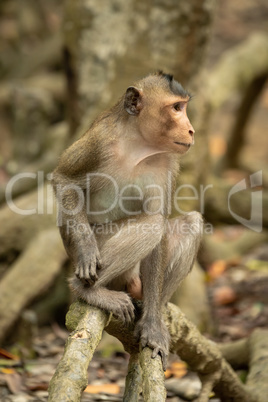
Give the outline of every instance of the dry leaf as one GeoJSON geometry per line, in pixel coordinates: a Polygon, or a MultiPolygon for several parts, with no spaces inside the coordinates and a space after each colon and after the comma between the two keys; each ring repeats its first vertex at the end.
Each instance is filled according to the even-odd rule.
{"type": "Polygon", "coordinates": [[[10,374],[5,374],[5,380],[8,387],[11,393],[16,394],[22,391],[22,378],[17,372],[10,374]]]}
{"type": "Polygon", "coordinates": [[[235,257],[230,258],[226,261],[227,267],[236,267],[241,265],[241,263],[242,257],[240,256],[233,256],[235,257]]]}
{"type": "Polygon", "coordinates": [[[32,385],[27,386],[28,389],[32,391],[36,391],[43,390],[45,391],[48,390],[48,383],[44,382],[40,382],[32,385]]]}
{"type": "Polygon", "coordinates": [[[216,260],[215,262],[211,264],[208,270],[208,275],[209,279],[215,280],[217,278],[222,275],[222,273],[226,270],[227,266],[227,265],[226,261],[222,260],[216,260]]]}
{"type": "Polygon", "coordinates": [[[117,384],[113,383],[109,383],[111,384],[106,384],[88,385],[86,388],[84,392],[89,393],[96,394],[100,393],[113,394],[119,394],[120,392],[120,388],[117,384]]]}
{"type": "Polygon", "coordinates": [[[13,354],[9,352],[4,349],[0,348],[0,357],[2,357],[13,360],[18,360],[20,359],[19,356],[13,354]]]}
{"type": "Polygon", "coordinates": [[[15,370],[12,368],[2,368],[0,369],[1,373],[7,374],[11,374],[15,373],[15,370]]]}
{"type": "Polygon", "coordinates": [[[237,295],[236,294],[232,288],[228,286],[223,286],[214,290],[213,299],[215,304],[218,305],[226,305],[232,303],[237,299],[237,295]]]}
{"type": "Polygon", "coordinates": [[[172,363],[171,366],[170,370],[171,370],[173,377],[180,378],[187,374],[187,366],[185,362],[180,361],[176,361],[172,363]]]}
{"type": "Polygon", "coordinates": [[[172,375],[172,371],[169,369],[167,369],[164,374],[165,374],[165,377],[166,379],[171,377],[172,375]]]}
{"type": "Polygon", "coordinates": [[[99,368],[97,371],[97,378],[100,379],[105,377],[105,370],[103,368],[99,368]]]}

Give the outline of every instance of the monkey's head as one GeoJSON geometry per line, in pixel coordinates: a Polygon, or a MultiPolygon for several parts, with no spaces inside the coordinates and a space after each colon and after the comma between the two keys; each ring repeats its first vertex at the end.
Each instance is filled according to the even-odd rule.
{"type": "Polygon", "coordinates": [[[159,71],[158,73],[150,75],[139,81],[135,85],[128,88],[125,94],[124,101],[124,107],[127,113],[134,119],[139,131],[141,135],[147,143],[164,151],[183,154],[189,150],[190,146],[194,144],[194,130],[189,120],[186,112],[188,103],[191,97],[189,93],[178,82],[174,80],[173,76],[159,71]]]}

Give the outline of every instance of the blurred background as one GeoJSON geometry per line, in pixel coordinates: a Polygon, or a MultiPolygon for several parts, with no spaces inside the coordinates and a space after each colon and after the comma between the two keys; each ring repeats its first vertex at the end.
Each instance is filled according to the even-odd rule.
{"type": "MultiPolygon", "coordinates": [[[[195,267],[173,299],[204,334],[217,341],[226,341],[247,337],[255,327],[268,327],[268,230],[268,137],[268,6],[266,0],[226,0],[220,3],[213,0],[166,1],[132,0],[45,0],[2,0],[0,4],[0,323],[0,401],[46,401],[48,383],[63,352],[63,347],[68,334],[63,324],[71,301],[66,279],[72,271],[56,227],[55,209],[50,182],[52,172],[62,151],[85,131],[98,113],[113,104],[129,85],[149,73],[160,69],[172,74],[194,95],[189,107],[189,115],[196,132],[196,146],[181,160],[181,173],[178,184],[181,188],[179,204],[181,211],[201,210],[206,222],[203,243],[195,267]]],[[[100,391],[110,395],[106,400],[121,400],[128,358],[117,341],[105,335],[89,370],[89,385],[82,400],[98,400],[100,391]]],[[[167,380],[191,375],[183,363],[171,356],[167,380]]],[[[168,400],[183,401],[183,392],[170,387],[168,400]]],[[[191,377],[192,384],[198,379],[191,377]]]]}

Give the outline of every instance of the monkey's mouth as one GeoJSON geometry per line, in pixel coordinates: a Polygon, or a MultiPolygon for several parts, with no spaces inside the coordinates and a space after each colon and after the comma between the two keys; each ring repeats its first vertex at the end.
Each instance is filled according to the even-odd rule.
{"type": "Polygon", "coordinates": [[[188,148],[192,147],[190,146],[194,144],[192,143],[186,143],[178,142],[174,142],[175,144],[184,146],[188,148]]]}

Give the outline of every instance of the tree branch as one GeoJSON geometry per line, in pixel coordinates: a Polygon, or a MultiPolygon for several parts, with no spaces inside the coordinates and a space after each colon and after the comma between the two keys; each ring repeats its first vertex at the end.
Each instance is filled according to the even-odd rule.
{"type": "MultiPolygon", "coordinates": [[[[145,348],[140,354],[137,343],[133,335],[134,323],[125,328],[120,322],[112,317],[108,321],[108,315],[104,312],[90,306],[83,302],[77,301],[71,307],[67,317],[67,327],[74,331],[70,336],[67,342],[64,355],[51,381],[49,390],[51,402],[58,401],[78,401],[82,391],[86,385],[86,373],[87,367],[99,342],[104,327],[107,332],[116,337],[122,342],[124,347],[132,356],[130,360],[124,400],[134,402],[138,401],[141,378],[140,365],[142,370],[143,394],[145,401],[165,401],[165,391],[163,383],[164,377],[160,358],[151,359],[151,349],[145,348]]],[[[189,366],[200,375],[203,386],[198,402],[207,401],[212,388],[224,401],[243,402],[249,402],[264,401],[264,399],[256,399],[256,373],[255,368],[251,373],[250,388],[242,384],[233,370],[223,357],[216,344],[202,336],[197,329],[176,306],[169,303],[164,313],[164,320],[170,332],[171,338],[170,352],[178,354],[189,366]]],[[[252,363],[259,362],[259,351],[252,355],[252,363]]],[[[262,377],[265,390],[268,382],[265,380],[267,369],[262,377]]],[[[263,366],[268,365],[268,353],[263,366]]],[[[261,342],[262,354],[266,343],[261,342]]]]}
{"type": "Polygon", "coordinates": [[[143,396],[145,402],[166,402],[166,398],[165,379],[161,359],[159,355],[156,358],[152,359],[152,350],[147,347],[140,352],[140,362],[142,370],[143,396]]]}
{"type": "Polygon", "coordinates": [[[126,379],[125,387],[125,391],[123,399],[123,402],[137,402],[139,401],[139,397],[141,390],[142,376],[139,357],[139,353],[133,353],[130,357],[128,368],[128,373],[126,379]]]}
{"type": "Polygon", "coordinates": [[[38,234],[29,244],[25,250],[10,268],[1,280],[0,287],[0,341],[5,337],[7,332],[17,319],[24,308],[34,299],[41,294],[46,291],[60,273],[63,263],[66,259],[66,254],[59,235],[58,230],[55,228],[44,230],[38,234]],[[47,254],[44,256],[44,251],[47,254]]]}
{"type": "Polygon", "coordinates": [[[71,307],[67,315],[66,322],[69,327],[75,325],[75,329],[70,335],[66,343],[64,354],[58,365],[55,373],[49,385],[49,402],[65,402],[63,401],[78,402],[81,398],[81,392],[87,387],[87,372],[88,366],[93,356],[95,350],[101,339],[103,330],[109,320],[108,314],[101,310],[81,303],[74,303],[71,307]]]}
{"type": "Polygon", "coordinates": [[[202,336],[197,329],[176,306],[169,303],[165,313],[166,323],[169,329],[171,337],[171,346],[170,351],[177,354],[185,361],[189,364],[192,370],[197,372],[200,376],[201,380],[205,386],[201,393],[202,398],[200,402],[205,400],[204,394],[212,388],[225,401],[231,400],[235,402],[252,402],[256,400],[249,391],[240,381],[231,367],[222,356],[220,351],[216,344],[202,336]]]}

